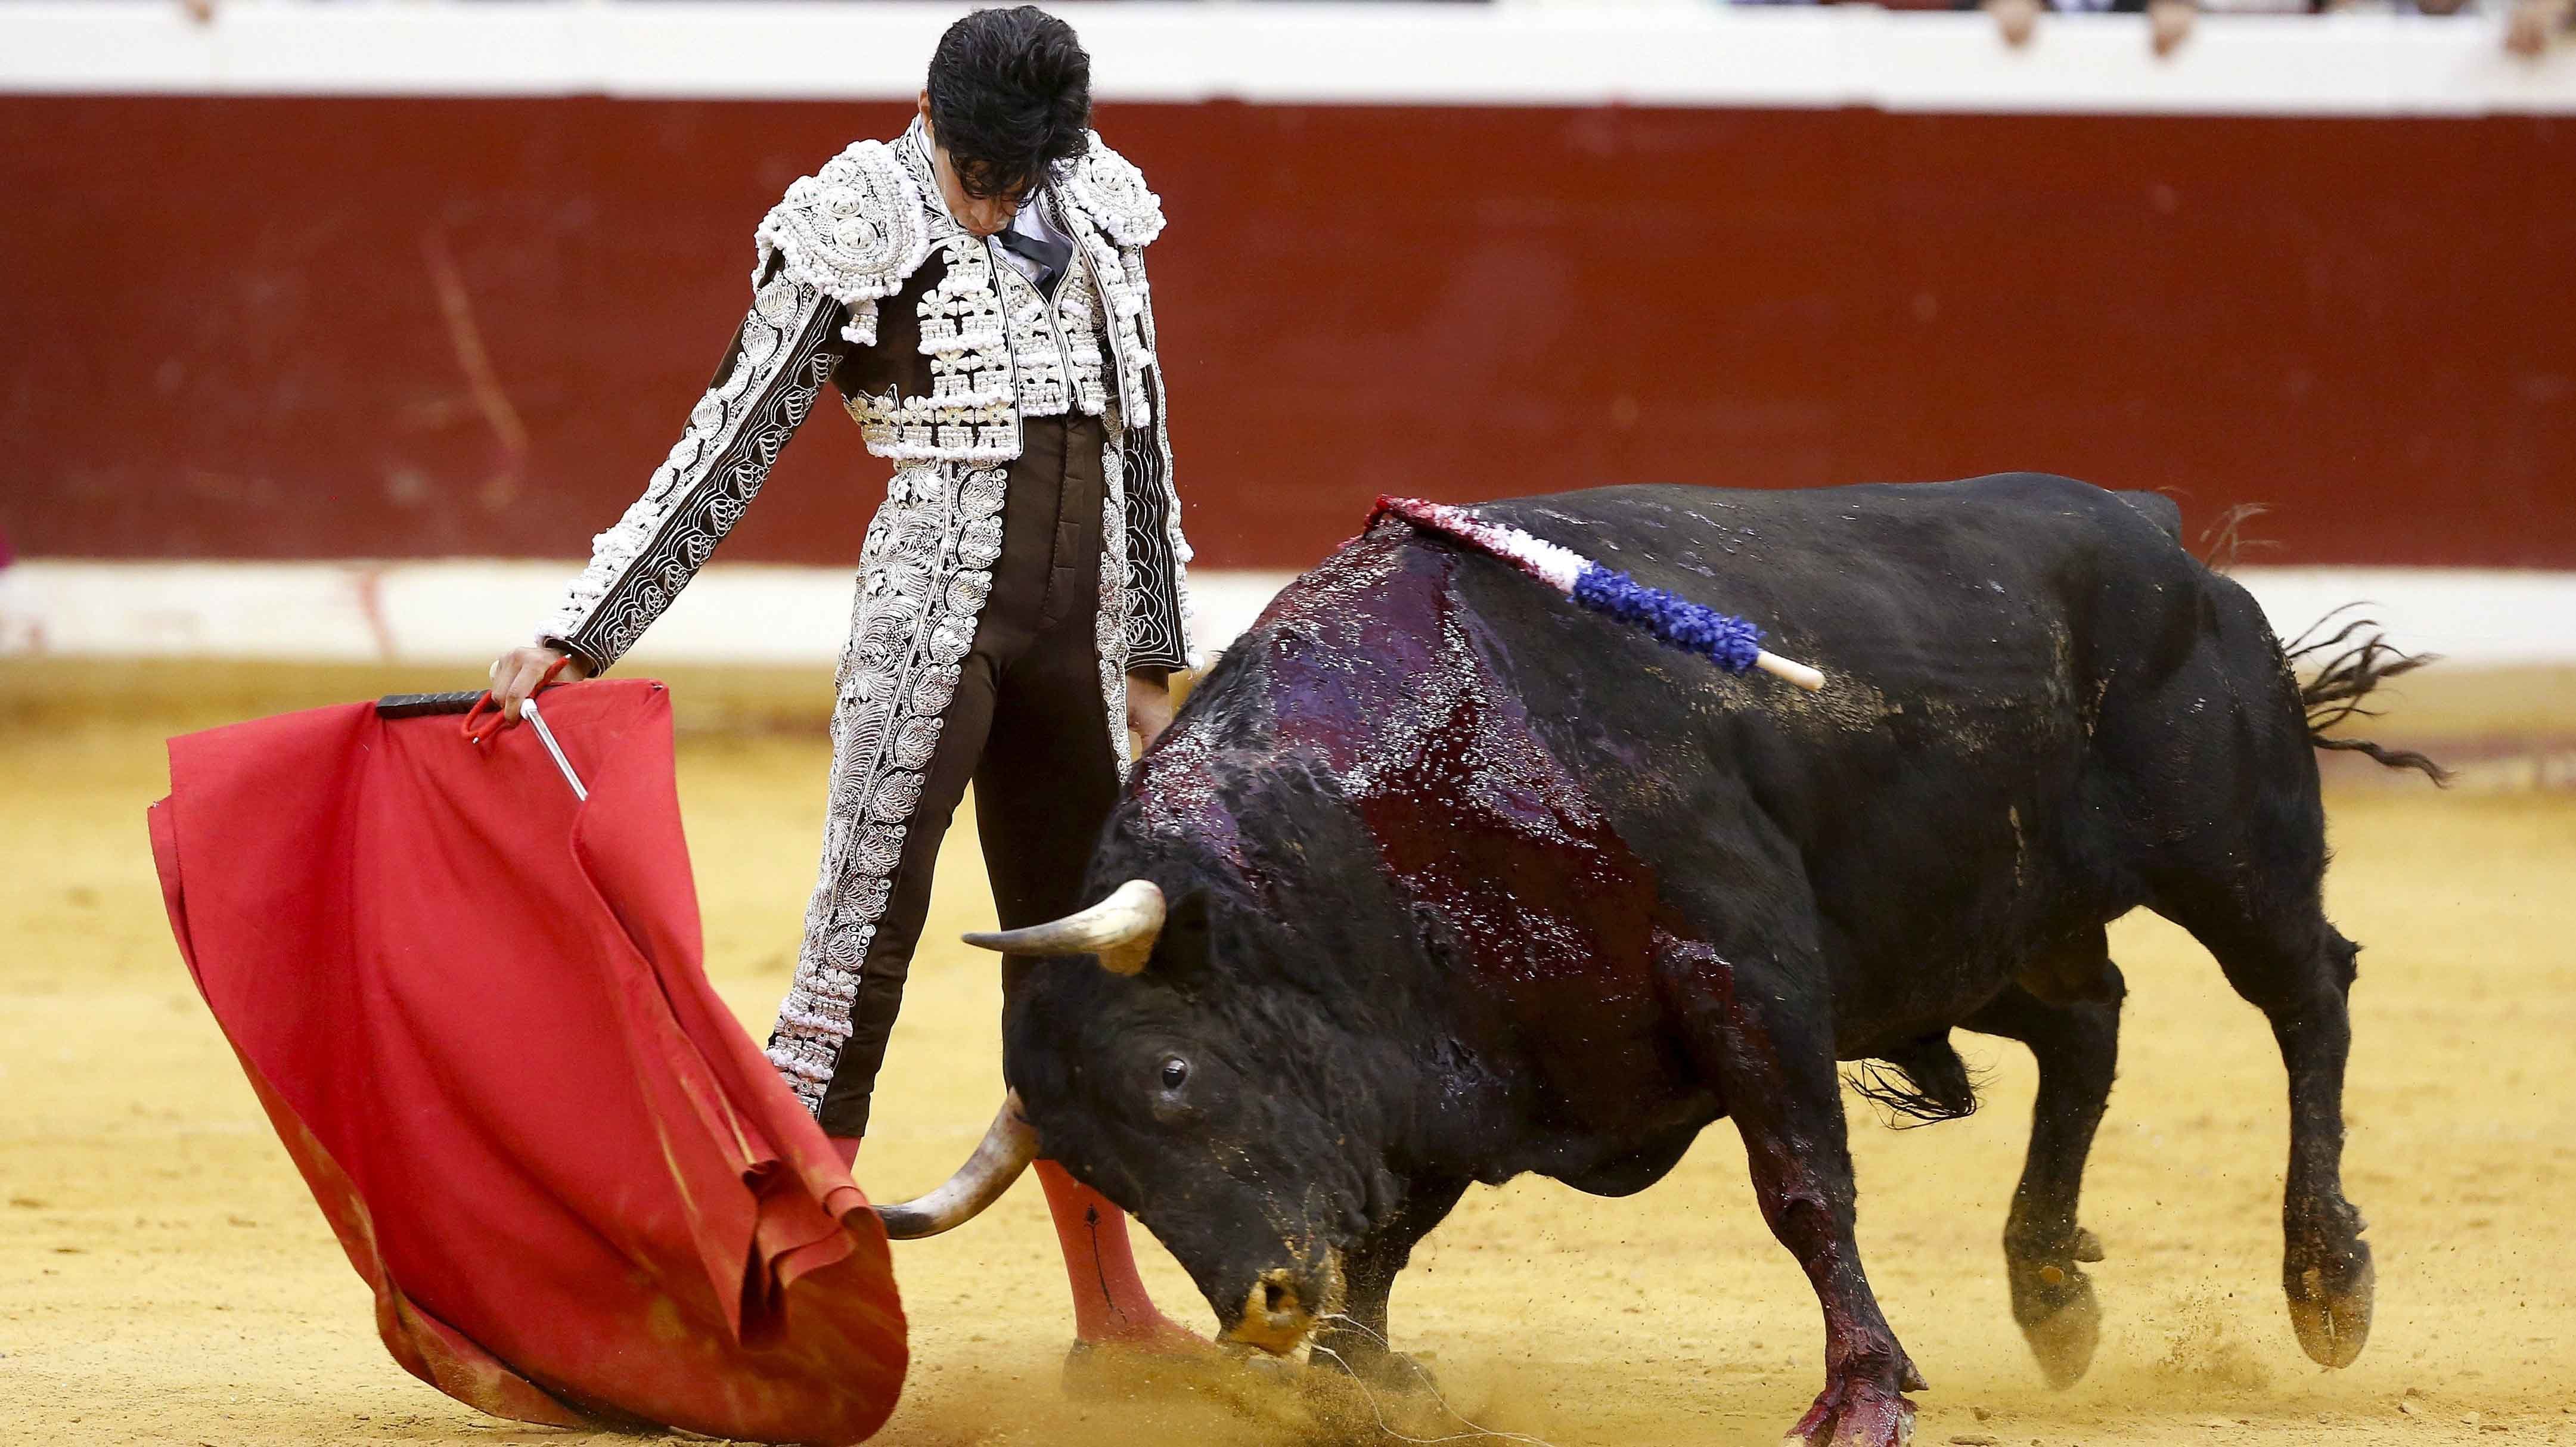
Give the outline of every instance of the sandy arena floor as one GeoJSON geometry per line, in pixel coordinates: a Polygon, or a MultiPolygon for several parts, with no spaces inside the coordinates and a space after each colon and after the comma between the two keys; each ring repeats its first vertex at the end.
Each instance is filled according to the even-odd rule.
{"type": "MultiPolygon", "coordinates": [[[[2576,794],[2371,788],[2334,796],[2333,914],[2366,947],[2357,997],[2347,1180],[2370,1220],[2381,1275],[2375,1336],[2355,1369],[2327,1374],[2297,1351],[2277,1290],[2284,1110],[2281,1068],[2264,1024],[2177,930],[2140,918],[2114,931],[2132,991],[2123,1072],[2090,1176],[2085,1217],[2110,1248],[2095,1274],[2107,1320],[2092,1377],[2069,1392],[2045,1390],[2009,1319],[1997,1242],[2026,1131],[2033,1074],[2018,1047],[1977,1037],[1967,1053],[1994,1071],[1986,1110],[1967,1121],[1897,1134],[1854,1109],[1867,1260],[1891,1319],[1936,1389],[1918,1396],[1928,1444],[2576,1442],[2576,1211],[2576,1094],[2567,1060],[2576,1035],[2576,794]]],[[[37,728],[21,713],[0,737],[0,1443],[551,1442],[583,1438],[486,1419],[401,1373],[374,1340],[367,1296],[308,1199],[174,955],[152,879],[141,812],[166,784],[154,717],[37,728]]],[[[1418,1258],[1395,1299],[1398,1343],[1431,1353],[1469,1418],[1559,1444],[1770,1443],[1820,1385],[1817,1312],[1803,1278],[1761,1226],[1731,1129],[1717,1127],[1669,1180],[1636,1198],[1604,1202],[1538,1180],[1475,1193],[1418,1258]]],[[[1042,1208],[1023,1188],[968,1230],[897,1251],[915,1342],[915,1372],[885,1444],[1278,1443],[1310,1437],[1288,1417],[1198,1400],[1070,1403],[1056,1389],[1069,1323],[1042,1208]]],[[[680,773],[717,981],[757,1033],[784,987],[819,828],[823,748],[807,736],[690,734],[680,773]]],[[[861,1178],[878,1195],[909,1194],[959,1161],[997,1099],[996,980],[991,958],[951,944],[919,963],[861,1178]]],[[[942,939],[988,918],[970,830],[960,818],[930,934],[942,939]]],[[[1158,1250],[1148,1272],[1167,1306],[1204,1324],[1205,1308],[1158,1250]]]]}

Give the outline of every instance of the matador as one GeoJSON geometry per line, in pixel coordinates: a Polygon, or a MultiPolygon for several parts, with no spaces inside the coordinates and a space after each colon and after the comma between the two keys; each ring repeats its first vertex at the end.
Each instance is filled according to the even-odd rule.
{"type": "MultiPolygon", "coordinates": [[[[1005,928],[1072,914],[1090,850],[1125,774],[1131,723],[1149,739],[1169,717],[1168,673],[1190,665],[1182,537],[1145,253],[1165,222],[1139,171],[1089,130],[1088,58],[1065,23],[1026,6],[972,13],[941,37],[911,127],[892,141],[860,140],[793,185],[757,226],[752,305],[679,441],[529,645],[495,663],[494,694],[512,715],[548,673],[592,677],[614,665],[683,589],[744,511],[827,381],[893,478],[863,541],[850,636],[838,667],[828,821],[796,972],[769,1043],[769,1059],[853,1159],[928,905],[938,845],[971,779],[988,875],[1005,928]]],[[[1075,1294],[1078,1342],[1177,1345],[1189,1335],[1156,1312],[1137,1276],[1122,1212],[1050,1162],[1038,1163],[1075,1294]]]]}

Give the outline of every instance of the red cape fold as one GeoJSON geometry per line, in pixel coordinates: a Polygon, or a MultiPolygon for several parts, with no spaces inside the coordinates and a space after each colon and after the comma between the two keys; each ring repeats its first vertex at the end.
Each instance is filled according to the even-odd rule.
{"type": "Polygon", "coordinates": [[[703,977],[699,920],[674,788],[668,693],[654,682],[602,681],[548,691],[545,717],[591,792],[580,804],[529,728],[468,745],[452,715],[385,720],[367,703],[288,714],[172,740],[172,794],[150,811],[151,839],[180,953],[353,1265],[374,1291],[381,1339],[402,1367],[453,1396],[498,1416],[558,1425],[653,1424],[751,1440],[837,1444],[866,1439],[893,1410],[907,1365],[905,1326],[882,1230],[822,1133],[703,977]]]}

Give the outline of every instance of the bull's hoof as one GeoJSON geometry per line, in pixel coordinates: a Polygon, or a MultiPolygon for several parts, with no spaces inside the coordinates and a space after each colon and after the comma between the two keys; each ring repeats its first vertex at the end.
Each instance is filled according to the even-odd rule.
{"type": "Polygon", "coordinates": [[[1373,1342],[1325,1337],[1317,1340],[1310,1360],[1317,1369],[1341,1373],[1374,1389],[1391,1392],[1437,1394],[1439,1387],[1428,1356],[1417,1357],[1385,1348],[1373,1342]]]}
{"type": "Polygon", "coordinates": [[[2007,1258],[2013,1313],[2050,1387],[2064,1389],[2081,1379],[2088,1370],[2099,1341],[2100,1311],[2091,1281],[2076,1263],[2103,1260],[2102,1244],[2091,1232],[2078,1229],[2065,1250],[2042,1257],[2007,1258]]]}
{"type": "Polygon", "coordinates": [[[2099,1309],[2088,1282],[2081,1296],[2053,1314],[2035,1323],[2022,1323],[2022,1330],[2049,1387],[2060,1389],[2071,1387],[2087,1373],[2099,1341],[2099,1309]]]}
{"type": "Polygon", "coordinates": [[[1339,1365],[1323,1355],[1314,1357],[1298,1382],[1300,1404],[1315,1428],[1290,1440],[1349,1447],[1396,1442],[1450,1442],[1487,1434],[1466,1424],[1459,1412],[1477,1410],[1475,1404],[1453,1405],[1427,1378],[1407,1368],[1408,1358],[1390,1352],[1376,1362],[1357,1360],[1339,1365]]]}
{"type": "Polygon", "coordinates": [[[1902,1447],[1912,1439],[1916,1409],[1912,1403],[1899,1393],[1863,1381],[1830,1384],[1782,1441],[1782,1447],[1902,1447]]]}
{"type": "Polygon", "coordinates": [[[2366,1343],[2372,1318],[2375,1272],[2367,1244],[2355,1238],[2342,1255],[2320,1259],[2294,1250],[2285,1263],[2284,1283],[2290,1317],[2302,1348],[2311,1359],[2328,1368],[2343,1368],[2355,1361],[2366,1343]]]}

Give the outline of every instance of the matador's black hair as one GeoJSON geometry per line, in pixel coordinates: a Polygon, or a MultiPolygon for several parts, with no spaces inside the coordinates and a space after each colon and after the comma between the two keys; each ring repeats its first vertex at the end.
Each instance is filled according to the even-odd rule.
{"type": "Polygon", "coordinates": [[[1019,196],[1043,180],[1049,166],[1084,154],[1090,113],[1089,58],[1069,24],[1030,5],[975,11],[947,28],[930,61],[927,83],[931,125],[967,192],[979,198],[1019,196]]]}

